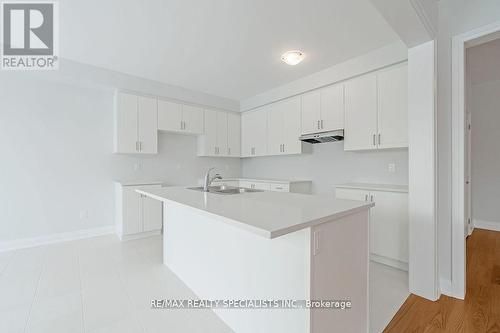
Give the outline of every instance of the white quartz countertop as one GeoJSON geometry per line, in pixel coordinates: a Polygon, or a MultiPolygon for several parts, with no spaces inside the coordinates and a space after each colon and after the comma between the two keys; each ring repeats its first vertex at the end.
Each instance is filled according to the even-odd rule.
{"type": "Polygon", "coordinates": [[[229,195],[224,195],[191,190],[184,187],[166,187],[159,189],[142,189],[137,192],[169,204],[176,204],[189,207],[201,214],[218,219],[224,222],[247,230],[268,238],[275,238],[283,235],[359,212],[373,207],[375,203],[335,199],[331,196],[308,195],[304,194],[267,191],[229,195]]]}
{"type": "Polygon", "coordinates": [[[157,180],[148,180],[140,179],[130,180],[125,180],[119,179],[113,181],[123,186],[136,186],[155,185],[165,185],[166,183],[165,181],[157,180]]]}
{"type": "Polygon", "coordinates": [[[271,179],[251,178],[224,178],[221,180],[215,180],[214,182],[235,181],[244,181],[255,182],[276,183],[295,183],[312,182],[309,180],[289,180],[271,179]]]}
{"type": "Polygon", "coordinates": [[[399,185],[385,184],[363,183],[347,183],[345,184],[341,184],[335,185],[336,188],[340,188],[361,189],[379,191],[399,192],[408,193],[408,185],[399,185]]]}

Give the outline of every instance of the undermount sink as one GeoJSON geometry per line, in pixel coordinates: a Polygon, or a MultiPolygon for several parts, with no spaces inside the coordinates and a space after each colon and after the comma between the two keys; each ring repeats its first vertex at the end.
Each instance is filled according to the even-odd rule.
{"type": "MultiPolygon", "coordinates": [[[[211,186],[207,189],[209,193],[222,194],[230,195],[231,194],[238,194],[252,192],[263,192],[263,190],[252,189],[240,187],[235,187],[223,185],[221,186],[211,186]]],[[[191,187],[187,189],[189,189],[199,191],[204,191],[204,187],[191,187]]]]}

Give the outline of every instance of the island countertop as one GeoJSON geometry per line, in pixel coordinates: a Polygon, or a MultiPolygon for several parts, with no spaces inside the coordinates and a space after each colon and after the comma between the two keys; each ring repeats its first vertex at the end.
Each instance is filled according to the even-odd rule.
{"type": "Polygon", "coordinates": [[[247,230],[268,238],[274,238],[349,215],[366,210],[374,206],[373,202],[366,202],[334,199],[332,196],[277,192],[270,191],[225,195],[197,191],[181,187],[167,187],[155,189],[141,189],[136,192],[172,205],[180,205],[191,208],[207,216],[247,230]]]}

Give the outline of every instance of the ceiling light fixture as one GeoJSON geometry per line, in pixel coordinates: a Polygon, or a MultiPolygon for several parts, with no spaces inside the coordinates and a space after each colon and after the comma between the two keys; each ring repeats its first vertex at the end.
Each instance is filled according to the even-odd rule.
{"type": "Polygon", "coordinates": [[[288,51],[284,53],[281,57],[282,61],[289,65],[296,65],[302,61],[305,57],[305,55],[303,52],[296,50],[292,51],[288,51]]]}

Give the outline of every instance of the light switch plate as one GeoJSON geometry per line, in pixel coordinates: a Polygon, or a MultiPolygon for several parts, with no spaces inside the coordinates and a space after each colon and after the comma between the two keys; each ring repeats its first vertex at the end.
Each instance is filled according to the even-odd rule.
{"type": "Polygon", "coordinates": [[[389,163],[388,166],[388,172],[391,173],[395,173],[396,171],[396,164],[394,163],[389,163]]]}

